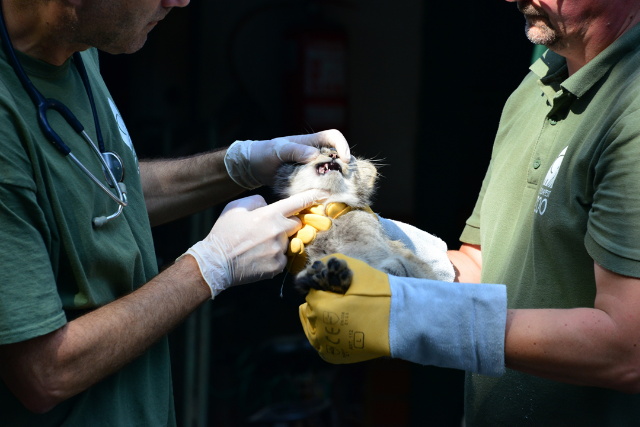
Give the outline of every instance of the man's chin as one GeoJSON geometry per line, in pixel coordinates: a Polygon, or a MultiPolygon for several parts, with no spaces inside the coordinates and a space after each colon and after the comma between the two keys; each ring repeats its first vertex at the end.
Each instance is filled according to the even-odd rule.
{"type": "Polygon", "coordinates": [[[113,55],[122,54],[129,54],[134,53],[141,49],[145,44],[147,40],[147,33],[145,35],[125,42],[109,43],[108,45],[100,46],[95,46],[100,50],[113,55]]]}
{"type": "Polygon", "coordinates": [[[533,43],[539,45],[543,45],[548,47],[554,44],[556,40],[556,35],[553,30],[546,26],[542,26],[532,25],[527,24],[525,31],[527,38],[533,43]]]}

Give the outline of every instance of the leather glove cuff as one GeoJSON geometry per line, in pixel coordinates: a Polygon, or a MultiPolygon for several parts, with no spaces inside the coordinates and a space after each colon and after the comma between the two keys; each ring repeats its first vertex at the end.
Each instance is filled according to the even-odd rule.
{"type": "Polygon", "coordinates": [[[450,283],[419,279],[389,276],[389,281],[392,295],[389,325],[389,336],[391,356],[416,363],[460,369],[491,376],[501,376],[504,372],[504,345],[507,305],[506,287],[502,285],[482,284],[450,283]]]}
{"type": "Polygon", "coordinates": [[[447,252],[447,245],[443,240],[414,226],[398,221],[386,219],[378,215],[378,217],[387,237],[393,240],[399,240],[418,257],[431,266],[434,276],[431,277],[436,280],[451,282],[455,279],[455,270],[448,257],[447,252]]]}

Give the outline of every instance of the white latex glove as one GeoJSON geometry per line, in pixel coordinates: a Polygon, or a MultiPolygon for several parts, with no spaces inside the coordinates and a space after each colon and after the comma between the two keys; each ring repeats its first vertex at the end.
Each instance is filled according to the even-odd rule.
{"type": "Polygon", "coordinates": [[[445,242],[437,237],[413,226],[399,221],[391,220],[382,217],[378,217],[387,237],[393,240],[399,240],[416,255],[433,268],[433,272],[437,275],[433,279],[451,282],[455,279],[455,270],[447,255],[447,246],[445,242]]]}
{"type": "Polygon", "coordinates": [[[328,146],[336,148],[339,156],[342,160],[348,163],[351,157],[348,144],[342,133],[336,130],[329,130],[313,134],[292,136],[263,141],[236,141],[228,148],[224,160],[225,166],[230,177],[239,185],[247,189],[254,189],[264,185],[272,185],[276,171],[281,164],[289,162],[305,163],[315,158],[320,153],[317,147],[328,146]]]}
{"type": "Polygon", "coordinates": [[[260,195],[251,196],[231,202],[226,206],[207,237],[194,245],[185,253],[193,256],[197,262],[203,277],[211,289],[212,299],[222,291],[232,286],[270,278],[281,272],[285,267],[287,260],[285,253],[288,246],[288,237],[295,233],[301,226],[300,219],[289,217],[316,202],[319,198],[326,197],[326,193],[318,190],[310,190],[268,205],[260,195]]]}

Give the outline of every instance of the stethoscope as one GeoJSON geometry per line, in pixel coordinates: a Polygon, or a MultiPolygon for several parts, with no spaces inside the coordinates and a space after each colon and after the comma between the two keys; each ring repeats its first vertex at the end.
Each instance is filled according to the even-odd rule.
{"type": "Polygon", "coordinates": [[[0,5],[0,38],[4,46],[9,62],[20,81],[36,107],[38,115],[37,119],[41,129],[45,136],[64,156],[68,156],[81,170],[113,200],[118,204],[118,208],[113,214],[93,218],[92,223],[95,227],[99,227],[119,216],[127,204],[126,187],[123,181],[124,175],[124,169],[122,159],[116,153],[105,151],[104,143],[101,132],[95,104],[90,85],[87,72],[79,52],[73,53],[73,59],[82,80],[90,102],[99,146],[95,144],[85,131],[83,126],[71,111],[60,101],[50,98],[46,98],[35,88],[18,59],[7,30],[1,3],[0,5]],[[59,113],[74,130],[89,144],[100,160],[108,185],[115,189],[115,193],[105,185],[79,161],[50,125],[46,115],[48,110],[54,110],[59,113]]]}

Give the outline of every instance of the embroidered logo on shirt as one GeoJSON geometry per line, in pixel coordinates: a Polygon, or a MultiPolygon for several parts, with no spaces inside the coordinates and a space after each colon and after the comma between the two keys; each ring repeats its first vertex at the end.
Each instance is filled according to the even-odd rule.
{"type": "MultiPolygon", "coordinates": [[[[129,148],[131,150],[137,165],[138,163],[137,156],[130,136],[123,119],[117,107],[110,97],[108,98],[109,104],[112,110],[112,112],[117,123],[120,134],[123,141],[129,148]]],[[[139,164],[138,166],[138,174],[139,172],[139,164]]]]}
{"type": "Polygon", "coordinates": [[[548,171],[539,192],[534,212],[540,215],[544,215],[548,205],[548,199],[551,195],[552,189],[561,166],[568,147],[565,147],[551,166],[548,171]]]}

